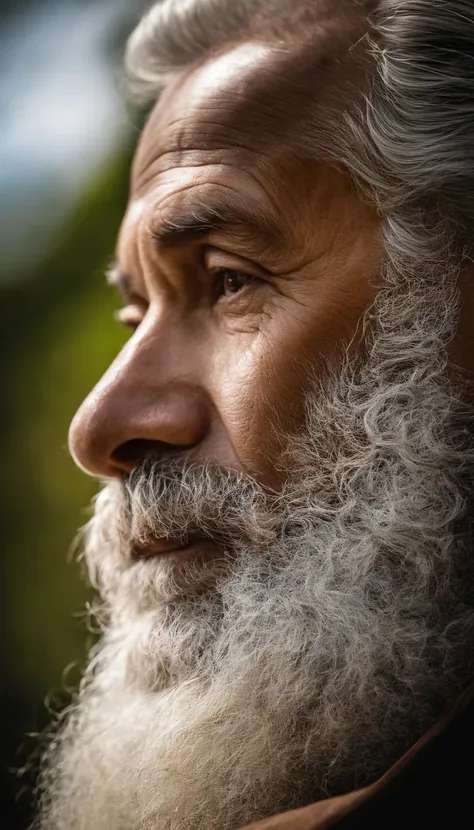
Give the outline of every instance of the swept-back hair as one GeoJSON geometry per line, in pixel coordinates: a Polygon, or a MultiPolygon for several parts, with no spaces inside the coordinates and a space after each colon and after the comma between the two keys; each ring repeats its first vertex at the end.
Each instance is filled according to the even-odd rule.
{"type": "Polygon", "coordinates": [[[471,0],[347,0],[291,3],[286,0],[167,0],[154,4],[130,37],[126,55],[126,66],[131,94],[142,103],[153,103],[176,73],[233,44],[255,37],[289,42],[304,31],[308,49],[312,49],[308,19],[312,17],[319,28],[332,17],[342,29],[352,26],[354,40],[362,39],[362,43],[348,42],[345,62],[356,61],[361,52],[370,56],[365,72],[359,73],[359,90],[346,77],[344,95],[327,96],[325,118],[321,118],[321,103],[315,90],[314,112],[305,96],[305,110],[295,124],[300,152],[328,158],[347,169],[385,215],[409,211],[412,229],[424,227],[423,242],[406,238],[402,244],[418,256],[438,257],[440,248],[455,239],[463,256],[471,253],[474,222],[474,11],[471,0]]]}

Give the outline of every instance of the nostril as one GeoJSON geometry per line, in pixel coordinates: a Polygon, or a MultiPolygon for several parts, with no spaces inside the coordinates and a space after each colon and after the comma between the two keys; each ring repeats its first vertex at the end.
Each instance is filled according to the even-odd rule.
{"type": "Polygon", "coordinates": [[[127,472],[131,472],[139,463],[152,456],[159,457],[162,453],[162,446],[160,442],[148,439],[130,439],[115,449],[111,455],[111,461],[114,465],[127,472]]]}

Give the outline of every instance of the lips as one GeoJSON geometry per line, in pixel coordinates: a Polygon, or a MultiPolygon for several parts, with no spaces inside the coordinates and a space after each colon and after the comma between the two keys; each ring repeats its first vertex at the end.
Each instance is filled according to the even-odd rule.
{"type": "Polygon", "coordinates": [[[145,559],[166,554],[183,552],[189,548],[192,544],[189,540],[183,543],[183,540],[173,539],[161,538],[152,540],[144,544],[136,544],[132,546],[132,559],[145,559]]]}

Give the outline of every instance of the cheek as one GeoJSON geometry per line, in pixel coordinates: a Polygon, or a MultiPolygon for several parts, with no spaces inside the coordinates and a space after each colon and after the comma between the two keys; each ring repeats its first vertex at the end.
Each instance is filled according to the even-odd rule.
{"type": "Polygon", "coordinates": [[[281,453],[285,448],[285,438],[302,428],[305,412],[305,397],[315,376],[321,377],[329,363],[337,365],[349,341],[354,349],[358,347],[356,333],[358,320],[377,292],[372,288],[355,294],[349,291],[326,291],[322,285],[304,300],[296,302],[282,297],[271,313],[264,317],[258,331],[251,333],[221,332],[213,349],[214,356],[211,380],[213,397],[235,453],[247,470],[257,472],[269,485],[278,486],[279,477],[276,471],[281,453]]]}
{"type": "MultiPolygon", "coordinates": [[[[269,460],[275,458],[278,442],[275,434],[282,398],[289,393],[279,381],[274,362],[279,359],[269,337],[264,331],[253,334],[235,334],[225,337],[219,348],[216,346],[211,377],[211,393],[227,436],[235,455],[245,469],[269,485],[274,487],[274,464],[269,460]]],[[[288,374],[285,367],[284,374],[288,374]]]]}
{"type": "Polygon", "coordinates": [[[255,472],[271,486],[276,486],[279,482],[275,471],[280,454],[285,447],[285,436],[301,428],[304,418],[305,393],[309,390],[310,379],[322,364],[323,340],[328,340],[323,351],[328,354],[333,340],[328,326],[318,326],[298,323],[293,316],[283,314],[255,334],[225,336],[225,342],[216,348],[211,379],[212,395],[236,456],[249,472],[255,472]]]}

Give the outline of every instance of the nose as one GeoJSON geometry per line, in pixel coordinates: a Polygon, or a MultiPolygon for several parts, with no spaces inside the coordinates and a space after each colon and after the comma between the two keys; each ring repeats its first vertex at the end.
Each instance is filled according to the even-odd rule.
{"type": "Polygon", "coordinates": [[[130,473],[139,462],[150,456],[161,457],[189,452],[204,440],[210,425],[210,405],[203,387],[190,374],[190,367],[184,365],[182,348],[173,349],[170,343],[163,349],[151,334],[140,339],[137,331],[76,413],[69,430],[69,449],[76,463],[89,474],[100,477],[112,477],[130,473]]]}

